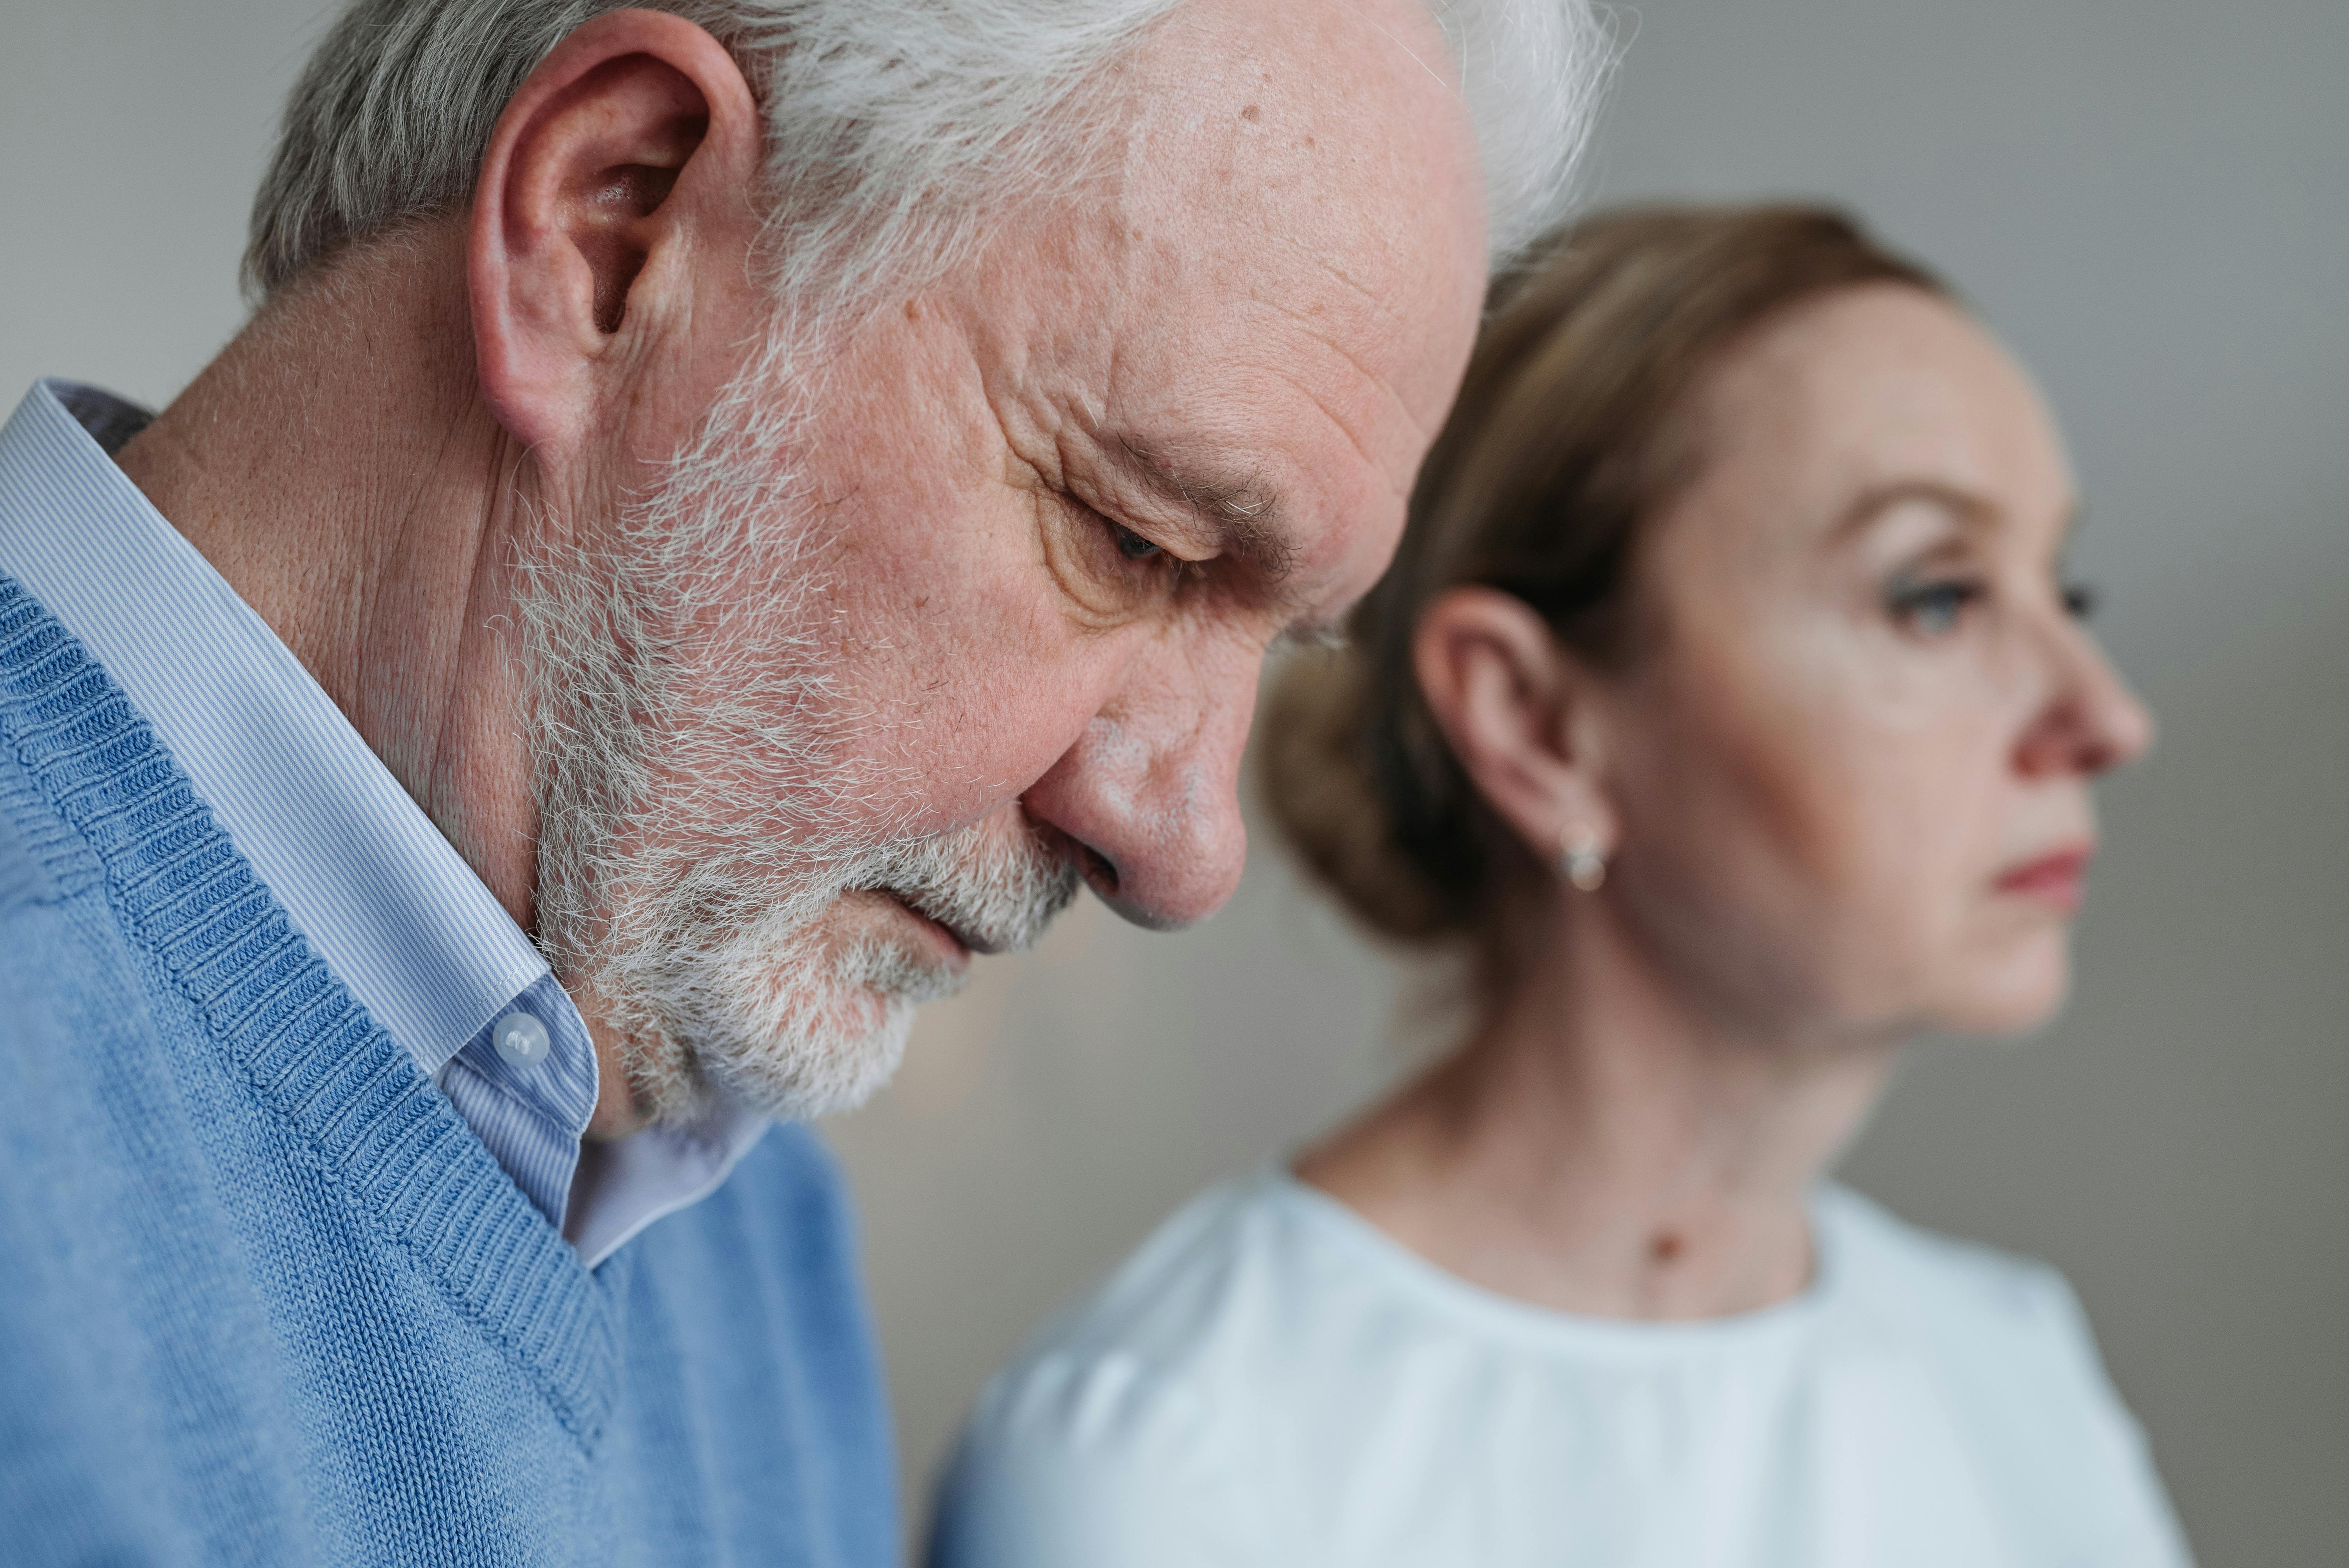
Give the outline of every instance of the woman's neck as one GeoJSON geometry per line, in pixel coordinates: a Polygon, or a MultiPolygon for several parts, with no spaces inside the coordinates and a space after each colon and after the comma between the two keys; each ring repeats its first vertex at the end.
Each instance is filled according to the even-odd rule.
{"type": "Polygon", "coordinates": [[[1626,1318],[1696,1319],[1754,1310],[1797,1295],[1813,1272],[1806,1195],[1872,1107],[1891,1062],[1890,1042],[1821,1042],[1749,1033],[1702,1017],[1595,919],[1568,919],[1476,1035],[1436,1068],[1300,1161],[1298,1172],[1433,1263],[1487,1288],[1553,1309],[1626,1318]]]}

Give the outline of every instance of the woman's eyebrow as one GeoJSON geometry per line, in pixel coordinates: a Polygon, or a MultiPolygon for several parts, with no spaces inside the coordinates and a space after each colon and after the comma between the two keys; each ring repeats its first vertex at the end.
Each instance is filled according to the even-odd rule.
{"type": "Polygon", "coordinates": [[[1951,513],[1971,531],[1988,528],[1999,516],[1999,508],[1986,497],[1945,481],[1918,479],[1892,480],[1866,490],[1847,506],[1834,525],[1830,537],[1837,539],[1851,537],[1889,509],[1906,502],[1920,501],[1940,507],[1951,513]]]}

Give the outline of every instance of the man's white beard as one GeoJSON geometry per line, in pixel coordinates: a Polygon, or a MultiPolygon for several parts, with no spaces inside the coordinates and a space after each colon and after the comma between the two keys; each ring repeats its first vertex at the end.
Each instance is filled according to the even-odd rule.
{"type": "Polygon", "coordinates": [[[740,380],[653,495],[623,510],[621,548],[599,558],[574,550],[526,553],[521,606],[540,748],[533,779],[540,816],[535,936],[558,974],[620,1035],[637,1106],[658,1123],[692,1122],[719,1096],[781,1118],[806,1119],[858,1104],[895,1070],[917,1006],[957,989],[961,976],[895,912],[853,923],[841,900],[854,890],[885,890],[982,949],[1026,947],[1072,898],[1081,881],[1064,849],[1030,828],[1009,836],[981,824],[941,834],[912,831],[872,803],[919,798],[905,772],[842,760],[843,735],[887,718],[846,713],[820,661],[814,510],[788,475],[797,422],[781,378],[756,367],[740,380]]]}
{"type": "MultiPolygon", "coordinates": [[[[839,913],[843,893],[881,889],[971,941],[992,950],[1027,947],[1075,893],[1079,879],[1064,857],[1033,836],[1006,845],[974,828],[941,835],[875,837],[860,847],[837,841],[796,868],[747,872],[732,908],[761,896],[767,904],[743,919],[714,915],[699,902],[711,878],[657,884],[638,897],[595,956],[589,982],[614,1019],[627,1017],[636,1088],[657,1120],[696,1116],[712,1091],[773,1115],[806,1119],[859,1104],[895,1071],[918,1005],[953,993],[964,976],[894,913],[866,923],[882,928],[846,933],[823,917],[839,913]]],[[[673,813],[656,809],[650,831],[673,813]]]]}

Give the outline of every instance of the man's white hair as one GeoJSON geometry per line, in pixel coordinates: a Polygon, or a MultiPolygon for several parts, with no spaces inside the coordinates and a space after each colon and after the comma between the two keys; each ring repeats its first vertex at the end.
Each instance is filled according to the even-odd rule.
{"type": "MultiPolygon", "coordinates": [[[[1084,90],[1183,0],[637,0],[706,27],[740,61],[767,117],[768,254],[785,298],[854,295],[901,278],[906,268],[948,265],[977,235],[977,215],[1081,175],[1104,127],[1084,90]]],[[[244,270],[249,289],[264,298],[347,244],[468,203],[496,120],[531,71],[569,33],[620,0],[355,0],[333,25],[296,85],[254,211],[244,270]]],[[[1493,258],[1503,261],[1560,219],[1610,46],[1587,0],[1425,0],[1449,42],[1481,149],[1493,258]]]]}

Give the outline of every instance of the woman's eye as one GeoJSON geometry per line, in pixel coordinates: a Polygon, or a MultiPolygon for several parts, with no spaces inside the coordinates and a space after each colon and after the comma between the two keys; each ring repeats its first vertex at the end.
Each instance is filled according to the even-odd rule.
{"type": "Polygon", "coordinates": [[[1943,635],[1956,629],[1966,609],[1982,598],[1985,591],[1981,583],[1959,580],[1947,580],[1908,585],[1896,585],[1889,596],[1889,606],[1895,619],[1912,630],[1929,636],[1943,635]]]}
{"type": "Polygon", "coordinates": [[[1105,525],[1111,530],[1113,541],[1121,555],[1126,560],[1138,562],[1154,560],[1164,554],[1163,548],[1143,536],[1104,518],[1105,525]]]}
{"type": "Polygon", "coordinates": [[[2094,615],[2100,603],[2100,594],[2094,585],[2083,583],[2071,583],[2062,587],[2062,602],[2066,612],[2075,620],[2085,621],[2094,615]]]}

